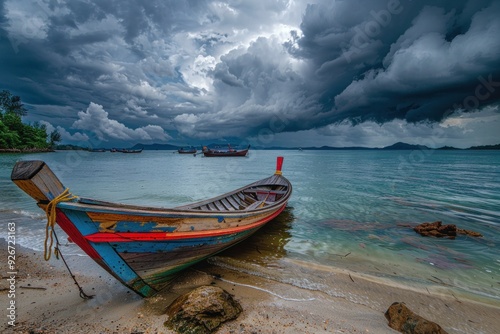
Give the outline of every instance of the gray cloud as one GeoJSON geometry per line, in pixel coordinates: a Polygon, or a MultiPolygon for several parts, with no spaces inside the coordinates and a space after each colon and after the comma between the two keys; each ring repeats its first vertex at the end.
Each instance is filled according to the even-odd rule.
{"type": "Polygon", "coordinates": [[[77,114],[79,119],[72,124],[72,128],[82,130],[86,130],[94,132],[99,140],[104,141],[108,138],[126,141],[138,140],[139,141],[151,141],[156,139],[162,141],[169,139],[169,137],[162,128],[156,125],[148,125],[143,127],[132,129],[117,121],[109,118],[109,114],[103,109],[103,107],[94,103],[90,103],[89,107],[85,111],[81,111],[77,114]]]}
{"type": "MultiPolygon", "coordinates": [[[[365,128],[352,128],[352,133],[367,140],[376,134],[373,125],[402,120],[403,124],[423,122],[442,122],[454,112],[471,112],[497,105],[500,97],[500,40],[497,35],[500,30],[500,3],[491,0],[427,1],[392,0],[312,1],[308,4],[277,0],[244,2],[184,1],[86,1],[46,2],[39,0],[2,0],[0,4],[0,85],[20,96],[30,108],[30,121],[44,120],[67,131],[66,139],[79,132],[78,139],[92,133],[103,140],[133,140],[147,137],[161,141],[183,139],[257,138],[264,129],[276,134],[315,131],[323,134],[338,130],[347,139],[346,124],[365,124],[365,128]],[[95,128],[98,119],[107,126],[95,128]]],[[[385,130],[378,135],[390,136],[385,130]]]]}
{"type": "MultiPolygon", "coordinates": [[[[417,4],[406,1],[381,1],[373,6],[360,6],[366,9],[364,15],[362,9],[354,18],[349,15],[332,25],[331,18],[321,14],[337,4],[309,6],[301,27],[304,35],[298,42],[298,54],[314,62],[316,76],[311,76],[311,81],[323,76],[327,77],[322,82],[324,106],[329,109],[324,118],[333,123],[347,119],[355,123],[372,120],[382,123],[397,118],[413,122],[425,120],[438,121],[451,109],[469,95],[474,94],[480,76],[492,75],[497,78],[500,73],[499,53],[500,43],[495,37],[500,22],[494,19],[500,12],[498,3],[484,2],[477,12],[468,10],[470,2],[429,2],[429,7],[421,2],[417,4]],[[322,43],[328,37],[328,43],[322,43]]],[[[498,102],[497,92],[481,102],[485,104],[498,102]]]]}

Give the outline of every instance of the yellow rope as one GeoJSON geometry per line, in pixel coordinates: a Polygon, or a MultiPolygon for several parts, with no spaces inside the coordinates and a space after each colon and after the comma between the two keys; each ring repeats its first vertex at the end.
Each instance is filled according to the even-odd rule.
{"type": "MultiPolygon", "coordinates": [[[[47,262],[50,259],[52,251],[53,242],[54,228],[56,221],[56,208],[58,203],[63,202],[70,201],[78,197],[69,193],[69,188],[66,188],[62,193],[50,201],[45,210],[47,216],[46,233],[44,247],[44,258],[47,262]],[[48,243],[50,238],[50,243],[48,243]]],[[[55,253],[57,258],[57,247],[55,253]]]]}

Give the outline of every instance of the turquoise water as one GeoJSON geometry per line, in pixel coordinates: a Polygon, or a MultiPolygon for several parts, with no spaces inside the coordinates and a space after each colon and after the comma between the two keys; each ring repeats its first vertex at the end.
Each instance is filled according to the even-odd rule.
{"type": "MultiPolygon", "coordinates": [[[[52,153],[20,155],[0,155],[0,213],[3,223],[0,230],[4,236],[6,221],[16,222],[18,243],[34,249],[43,250],[45,216],[32,200],[10,181],[10,173],[16,160],[43,159],[74,194],[110,201],[166,207],[175,206],[215,196],[270,175],[274,172],[276,156],[285,156],[283,174],[293,183],[294,191],[286,211],[252,238],[211,260],[212,264],[228,266],[310,289],[319,289],[335,295],[334,283],[314,272],[314,266],[355,272],[413,287],[441,286],[460,294],[500,302],[500,151],[253,151],[245,158],[206,158],[198,156],[175,154],[171,151],[145,151],[141,154],[99,153],[64,151],[52,153]],[[482,233],[482,238],[459,236],[456,240],[427,238],[418,235],[410,228],[418,223],[438,221],[482,233]],[[280,268],[271,272],[266,268],[280,268]]],[[[67,252],[82,254],[75,246],[69,245],[67,252]]]]}

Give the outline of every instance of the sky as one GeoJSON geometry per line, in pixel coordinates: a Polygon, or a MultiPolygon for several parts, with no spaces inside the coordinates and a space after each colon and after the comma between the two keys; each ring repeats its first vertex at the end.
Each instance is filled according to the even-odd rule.
{"type": "Polygon", "coordinates": [[[432,147],[453,146],[462,148],[500,143],[500,0],[331,0],[319,1],[255,0],[251,1],[169,0],[0,0],[0,88],[20,96],[29,112],[24,121],[44,123],[49,131],[57,129],[65,144],[96,147],[130,146],[136,143],[151,144],[197,145],[215,142],[266,147],[352,146],[383,147],[400,141],[432,147]]]}

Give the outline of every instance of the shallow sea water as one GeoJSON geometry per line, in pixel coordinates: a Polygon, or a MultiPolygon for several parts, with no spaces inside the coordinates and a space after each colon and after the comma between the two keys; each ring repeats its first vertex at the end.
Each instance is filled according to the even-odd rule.
{"type": "MultiPolygon", "coordinates": [[[[7,222],[16,222],[18,244],[34,249],[43,250],[45,215],[32,200],[9,180],[12,168],[16,160],[44,160],[73,194],[109,201],[152,206],[172,207],[215,196],[268,176],[274,173],[276,156],[285,156],[283,174],[293,183],[293,194],[285,211],[249,239],[209,260],[213,264],[276,280],[311,290],[320,290],[334,296],[339,294],[331,277],[337,270],[358,273],[412,288],[443,287],[463,296],[500,304],[500,151],[444,151],[428,150],[406,151],[264,151],[252,150],[246,158],[210,158],[188,155],[179,155],[171,151],[144,151],[140,154],[98,153],[79,151],[64,151],[40,154],[0,154],[0,197],[1,235],[5,235],[7,222]],[[411,229],[414,224],[437,221],[482,233],[482,238],[460,236],[453,240],[420,237],[411,229]]],[[[75,245],[67,244],[65,254],[85,256],[75,245]]]]}

